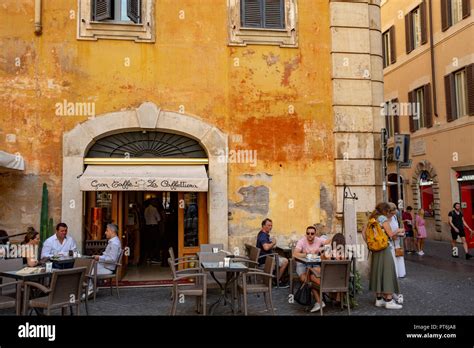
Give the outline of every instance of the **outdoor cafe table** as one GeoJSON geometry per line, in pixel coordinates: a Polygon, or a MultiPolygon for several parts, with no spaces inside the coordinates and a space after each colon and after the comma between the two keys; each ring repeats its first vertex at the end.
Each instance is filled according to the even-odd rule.
{"type": "Polygon", "coordinates": [[[234,299],[233,294],[231,301],[227,296],[227,291],[230,287],[238,278],[240,273],[244,273],[248,272],[248,267],[241,263],[237,262],[230,262],[229,267],[219,266],[219,262],[201,262],[201,265],[204,271],[209,272],[220,288],[221,292],[220,296],[217,301],[213,303],[210,307],[209,311],[211,315],[212,315],[217,305],[222,302],[225,306],[228,302],[231,306],[232,313],[236,314],[235,313],[234,299]],[[225,272],[227,276],[225,284],[222,284],[215,276],[215,272],[225,272]]]}
{"type": "Polygon", "coordinates": [[[294,257],[294,260],[307,266],[306,272],[305,283],[311,282],[310,281],[310,268],[321,265],[321,258],[318,256],[317,258],[313,258],[309,259],[305,257],[294,257]]]}
{"type": "Polygon", "coordinates": [[[41,262],[42,263],[49,261],[53,263],[53,268],[60,269],[64,269],[73,268],[75,260],[75,259],[80,258],[92,258],[92,256],[84,255],[83,255],[79,257],[67,256],[61,256],[57,258],[51,257],[42,259],[41,262]]]}
{"type": "MultiPolygon", "coordinates": [[[[50,277],[52,274],[52,272],[46,272],[43,270],[37,273],[28,274],[18,273],[18,271],[8,271],[0,272],[0,277],[3,277],[12,278],[18,281],[21,281],[21,286],[23,289],[25,281],[33,281],[38,282],[50,277]]],[[[23,305],[24,301],[23,296],[24,296],[24,292],[22,292],[22,296],[21,303],[23,308],[22,309],[22,315],[26,315],[24,306],[23,305]]]]}

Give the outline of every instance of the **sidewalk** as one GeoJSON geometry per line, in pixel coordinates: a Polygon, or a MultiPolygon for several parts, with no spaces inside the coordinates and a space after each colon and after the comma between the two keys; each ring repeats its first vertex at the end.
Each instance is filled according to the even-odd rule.
{"type": "MultiPolygon", "coordinates": [[[[357,296],[358,307],[350,311],[353,316],[364,315],[386,315],[390,316],[419,315],[472,315],[474,311],[474,259],[469,261],[464,259],[464,252],[460,250],[460,258],[456,259],[451,257],[451,247],[449,242],[426,241],[425,256],[407,255],[406,260],[407,277],[400,279],[401,290],[404,297],[404,305],[402,310],[388,310],[374,306],[374,294],[368,291],[368,279],[363,279],[363,293],[357,296]]],[[[90,315],[168,315],[171,305],[170,297],[171,287],[157,287],[155,288],[121,288],[120,293],[120,300],[116,295],[111,296],[108,289],[103,289],[97,294],[97,302],[89,301],[90,315]]],[[[296,303],[290,303],[288,289],[273,289],[273,302],[276,309],[276,315],[303,316],[319,316],[319,313],[308,313],[304,307],[296,303]]],[[[249,315],[271,315],[265,309],[263,297],[252,295],[249,299],[249,315]]],[[[185,299],[185,303],[178,304],[178,315],[197,315],[194,310],[195,302],[193,298],[185,299]]],[[[339,307],[333,307],[328,304],[324,310],[324,316],[347,315],[347,310],[341,311],[339,307]]],[[[220,306],[215,310],[215,315],[231,315],[229,307],[220,306]]],[[[13,315],[15,311],[1,310],[0,315],[13,315]]],[[[208,294],[208,305],[216,299],[215,295],[208,294]]],[[[81,314],[86,314],[82,307],[81,314]]]]}

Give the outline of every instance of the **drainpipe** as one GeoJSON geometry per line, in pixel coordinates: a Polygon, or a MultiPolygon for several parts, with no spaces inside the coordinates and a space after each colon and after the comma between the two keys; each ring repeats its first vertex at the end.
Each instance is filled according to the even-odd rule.
{"type": "Polygon", "coordinates": [[[35,0],[35,34],[37,35],[41,35],[42,31],[41,13],[42,1],[40,0],[35,0]]]}
{"type": "Polygon", "coordinates": [[[429,23],[430,41],[430,45],[431,67],[431,72],[432,88],[433,104],[433,108],[434,114],[438,119],[437,100],[436,78],[435,73],[435,59],[434,52],[433,31],[432,8],[432,0],[428,0],[429,12],[429,23]]]}

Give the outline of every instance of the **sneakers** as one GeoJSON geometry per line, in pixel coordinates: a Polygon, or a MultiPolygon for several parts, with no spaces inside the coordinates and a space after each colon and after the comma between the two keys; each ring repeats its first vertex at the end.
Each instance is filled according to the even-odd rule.
{"type": "Polygon", "coordinates": [[[395,299],[397,303],[401,305],[402,303],[403,305],[403,295],[401,294],[399,294],[396,299],[395,299]]]}
{"type": "Polygon", "coordinates": [[[321,306],[318,302],[317,301],[311,310],[309,311],[313,313],[314,312],[316,312],[320,310],[322,305],[323,309],[325,306],[325,305],[324,301],[323,301],[321,306]]]}
{"type": "Polygon", "coordinates": [[[385,302],[383,298],[382,299],[378,300],[380,299],[376,299],[375,306],[378,307],[383,307],[385,306],[385,302]]]}
{"type": "Polygon", "coordinates": [[[417,254],[421,256],[425,255],[424,254],[424,252],[422,250],[417,253],[417,254]]]}
{"type": "Polygon", "coordinates": [[[468,253],[465,255],[466,260],[468,260],[472,258],[474,256],[468,253]]]}
{"type": "Polygon", "coordinates": [[[387,302],[385,302],[385,308],[388,309],[402,309],[403,306],[399,304],[398,304],[392,299],[391,301],[387,302]]]}

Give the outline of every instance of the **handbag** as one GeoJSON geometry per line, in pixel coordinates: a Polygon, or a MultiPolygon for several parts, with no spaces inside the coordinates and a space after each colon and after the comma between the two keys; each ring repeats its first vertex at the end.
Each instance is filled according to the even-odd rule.
{"type": "Polygon", "coordinates": [[[305,282],[298,288],[294,295],[294,300],[298,303],[302,305],[307,306],[311,305],[312,301],[311,287],[310,287],[309,283],[305,282]]]}
{"type": "Polygon", "coordinates": [[[395,248],[395,256],[398,257],[402,257],[404,256],[404,252],[403,248],[395,248]]]}

